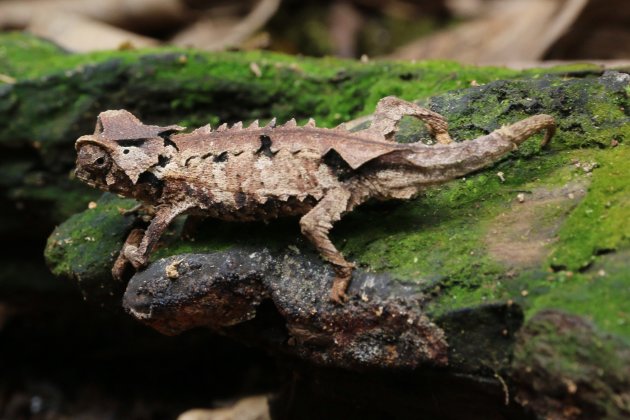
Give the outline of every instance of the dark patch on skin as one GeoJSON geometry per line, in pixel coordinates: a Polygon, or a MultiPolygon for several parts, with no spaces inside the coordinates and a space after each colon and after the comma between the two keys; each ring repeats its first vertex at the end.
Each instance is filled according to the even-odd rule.
{"type": "Polygon", "coordinates": [[[213,197],[201,192],[200,191],[185,184],[183,184],[178,187],[170,186],[170,189],[179,191],[182,190],[186,196],[195,197],[200,205],[186,213],[190,214],[196,214],[225,221],[238,221],[245,222],[266,220],[267,221],[283,217],[300,216],[305,214],[314,207],[317,201],[314,197],[309,196],[300,201],[297,197],[290,197],[286,200],[280,200],[275,197],[271,197],[264,203],[260,203],[254,206],[251,199],[248,200],[248,195],[240,191],[234,194],[234,205],[228,205],[215,201],[213,197]]]}
{"type": "Polygon", "coordinates": [[[180,181],[176,183],[172,183],[171,186],[170,190],[174,193],[176,193],[178,189],[183,191],[187,196],[197,196],[197,190],[194,186],[182,181],[183,180],[177,180],[180,181]]]}
{"type": "Polygon", "coordinates": [[[138,187],[144,189],[143,193],[158,197],[162,195],[164,185],[164,181],[160,180],[156,175],[150,172],[146,171],[141,173],[138,179],[137,184],[138,187]]]}
{"type": "Polygon", "coordinates": [[[175,150],[179,151],[179,149],[175,143],[170,139],[170,135],[177,132],[177,130],[168,130],[158,134],[159,137],[163,138],[164,142],[164,147],[171,146],[175,148],[175,150]]]}
{"type": "Polygon", "coordinates": [[[284,216],[299,216],[305,214],[316,205],[317,201],[314,197],[308,196],[302,202],[296,197],[289,197],[285,202],[274,198],[268,199],[260,208],[254,209],[251,213],[256,216],[254,217],[268,220],[271,219],[284,216]]]}
{"type": "Polygon", "coordinates": [[[170,162],[171,158],[166,156],[160,155],[158,157],[158,166],[164,167],[170,162]]]}
{"type": "Polygon", "coordinates": [[[330,168],[332,169],[334,173],[340,181],[345,180],[352,176],[356,173],[344,159],[334,150],[330,150],[323,158],[324,163],[330,168]]]}
{"type": "Polygon", "coordinates": [[[226,162],[228,159],[228,152],[225,151],[217,155],[213,158],[213,161],[218,163],[222,162],[226,162]]]}
{"type": "Polygon", "coordinates": [[[97,116],[97,121],[95,127],[95,134],[98,134],[103,133],[104,129],[100,115],[98,118],[97,116]]]}
{"type": "Polygon", "coordinates": [[[147,138],[140,138],[136,139],[132,139],[118,140],[115,142],[122,147],[137,147],[142,146],[142,144],[146,142],[147,138]]]}
{"type": "Polygon", "coordinates": [[[149,183],[153,185],[163,184],[163,181],[159,179],[156,175],[150,172],[146,171],[146,172],[141,173],[138,179],[138,183],[149,183]]]}
{"type": "Polygon", "coordinates": [[[235,202],[237,207],[240,208],[244,207],[247,201],[247,197],[245,193],[241,192],[236,192],[234,195],[235,202]]]}
{"type": "Polygon", "coordinates": [[[271,149],[272,141],[270,137],[267,135],[260,135],[259,140],[260,138],[261,145],[259,149],[254,153],[259,154],[272,158],[277,152],[275,154],[271,149]]]}
{"type": "Polygon", "coordinates": [[[184,166],[188,166],[191,160],[195,158],[197,156],[192,156],[188,158],[187,158],[185,162],[184,166]]]}
{"type": "MultiPolygon", "coordinates": [[[[114,164],[110,164],[112,165],[108,171],[114,179],[114,183],[111,185],[107,185],[104,177],[96,180],[102,184],[99,188],[107,190],[114,193],[124,193],[129,190],[133,188],[133,184],[127,175],[114,164]]],[[[144,193],[139,191],[136,197],[140,197],[140,195],[144,193]]],[[[145,194],[144,196],[148,198],[145,194]]]]}

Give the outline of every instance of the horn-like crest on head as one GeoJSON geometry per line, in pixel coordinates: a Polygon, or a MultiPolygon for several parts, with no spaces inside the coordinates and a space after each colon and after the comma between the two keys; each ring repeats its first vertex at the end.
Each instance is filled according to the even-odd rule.
{"type": "Polygon", "coordinates": [[[98,116],[94,135],[81,137],[76,144],[77,149],[82,143],[90,143],[98,145],[109,151],[112,158],[115,162],[129,177],[135,185],[140,175],[159,162],[159,155],[164,149],[164,136],[173,132],[182,131],[184,127],[173,125],[163,127],[152,125],[145,125],[131,113],[125,110],[109,110],[102,113],[98,116]]]}

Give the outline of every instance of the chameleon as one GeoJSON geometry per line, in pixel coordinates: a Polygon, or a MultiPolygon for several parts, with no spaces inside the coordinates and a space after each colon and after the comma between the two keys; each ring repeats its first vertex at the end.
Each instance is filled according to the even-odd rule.
{"type": "Polygon", "coordinates": [[[231,125],[223,124],[214,130],[209,124],[186,133],[184,127],[146,125],[127,110],[107,110],[98,116],[94,133],[80,137],[75,144],[77,155],[75,174],[77,178],[96,188],[139,200],[155,209],[155,214],[145,231],[134,230],[129,234],[112,269],[113,276],[120,279],[124,267],[131,265],[136,271],[145,267],[163,232],[176,217],[182,214],[196,215],[230,221],[265,221],[286,216],[298,216],[302,233],[335,271],[329,299],[338,303],[344,303],[354,267],[330,241],[329,232],[341,217],[368,200],[411,199],[430,186],[442,184],[492,164],[536,133],[545,130],[541,146],[546,146],[554,134],[556,125],[553,117],[545,114],[534,115],[473,140],[456,142],[450,138],[447,120],[438,113],[393,96],[387,96],[378,102],[371,124],[366,128],[353,131],[343,124],[335,128],[317,127],[313,119],[299,127],[293,119],[279,126],[274,119],[263,127],[256,120],[244,129],[242,121],[231,125]],[[399,123],[404,116],[414,116],[422,121],[435,141],[432,146],[421,142],[402,144],[393,141],[399,123]]]}

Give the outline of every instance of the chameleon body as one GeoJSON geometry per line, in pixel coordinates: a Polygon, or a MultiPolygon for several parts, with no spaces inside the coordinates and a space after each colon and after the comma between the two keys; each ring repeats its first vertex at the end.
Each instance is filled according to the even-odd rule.
{"type": "Polygon", "coordinates": [[[105,111],[98,116],[95,134],[80,137],[76,142],[78,178],[95,187],[138,199],[157,208],[155,215],[145,232],[132,232],[122,249],[113,270],[114,277],[120,277],[125,264],[131,263],[137,270],[147,265],[151,252],[169,223],[179,214],[193,214],[231,221],[268,220],[284,216],[300,216],[301,231],[336,271],[330,299],[342,302],[354,268],[334,246],[328,235],[335,222],[366,200],[410,199],[429,186],[444,183],[493,163],[538,131],[547,130],[542,145],[548,143],[555,129],[554,119],[547,115],[536,115],[471,141],[455,143],[450,140],[445,119],[438,114],[412,103],[393,97],[386,97],[379,101],[370,127],[352,133],[342,126],[331,129],[316,127],[312,120],[304,126],[297,126],[294,119],[278,127],[273,121],[263,128],[256,122],[244,129],[241,122],[228,128],[225,124],[214,130],[207,126],[188,133],[177,133],[184,128],[177,126],[160,127],[144,124],[126,110],[105,111]],[[407,114],[423,120],[437,141],[435,145],[394,143],[393,139],[398,123],[407,114]]]}

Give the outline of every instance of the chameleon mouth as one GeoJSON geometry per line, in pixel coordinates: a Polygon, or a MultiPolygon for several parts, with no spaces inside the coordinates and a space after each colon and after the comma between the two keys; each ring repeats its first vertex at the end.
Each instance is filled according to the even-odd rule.
{"type": "Polygon", "coordinates": [[[74,176],[78,179],[87,184],[91,186],[93,186],[94,182],[88,178],[87,173],[79,168],[74,169],[74,176]]]}
{"type": "Polygon", "coordinates": [[[106,189],[106,184],[102,181],[98,179],[93,178],[88,172],[80,168],[76,168],[74,172],[75,177],[84,183],[91,187],[101,189],[106,189]]]}

